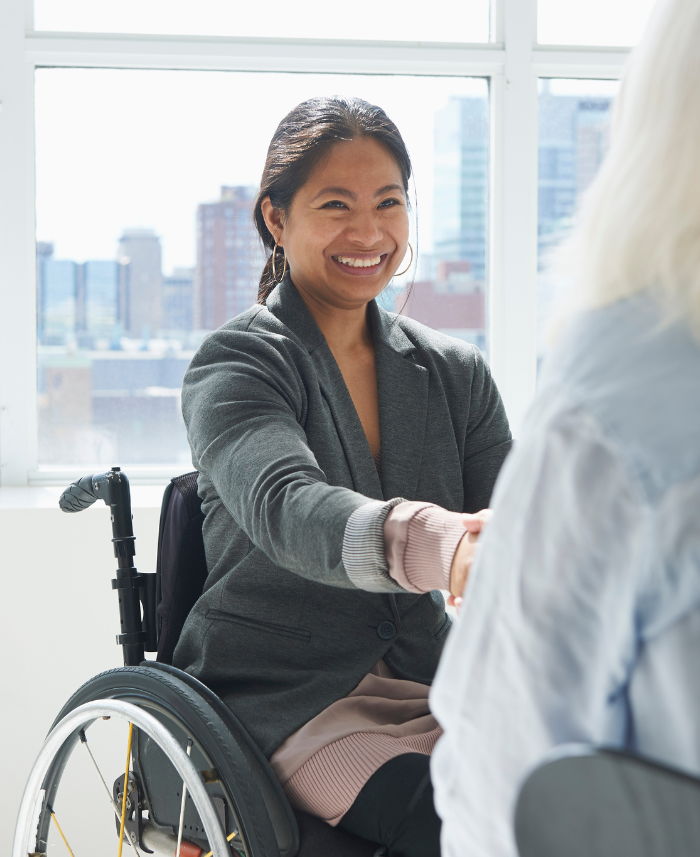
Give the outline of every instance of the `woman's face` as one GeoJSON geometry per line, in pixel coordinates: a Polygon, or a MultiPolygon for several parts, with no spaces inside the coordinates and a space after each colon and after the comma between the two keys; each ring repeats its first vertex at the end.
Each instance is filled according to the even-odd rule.
{"type": "Polygon", "coordinates": [[[399,166],[387,149],[370,137],[336,143],[297,193],[285,218],[272,207],[268,196],[263,202],[263,213],[268,227],[286,253],[293,280],[298,289],[320,303],[341,308],[357,308],[380,294],[404,260],[409,234],[407,201],[399,166]]]}

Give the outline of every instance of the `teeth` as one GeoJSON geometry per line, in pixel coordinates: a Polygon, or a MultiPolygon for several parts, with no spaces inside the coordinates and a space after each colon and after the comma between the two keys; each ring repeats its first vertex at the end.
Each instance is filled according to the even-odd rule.
{"type": "Polygon", "coordinates": [[[378,265],[381,261],[381,256],[374,257],[369,259],[365,259],[349,257],[342,257],[338,256],[337,259],[341,264],[347,265],[353,267],[369,267],[378,265]]]}

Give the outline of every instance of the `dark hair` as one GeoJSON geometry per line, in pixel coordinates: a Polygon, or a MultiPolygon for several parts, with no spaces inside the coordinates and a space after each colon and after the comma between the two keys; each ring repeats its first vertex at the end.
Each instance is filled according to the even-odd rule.
{"type": "MultiPolygon", "coordinates": [[[[269,195],[273,207],[284,214],[289,211],[295,195],[307,180],[314,169],[335,143],[369,136],[383,145],[393,155],[401,172],[404,188],[407,194],[411,170],[410,157],[398,129],[382,109],[358,98],[349,98],[334,96],[313,98],[299,104],[281,121],[271,140],[253,213],[255,224],[264,246],[270,253],[260,279],[257,302],[263,305],[276,284],[272,271],[272,255],[275,245],[274,237],[267,227],[262,214],[262,200],[269,195]]],[[[275,261],[276,270],[282,271],[284,261],[283,251],[279,247],[275,261]]]]}

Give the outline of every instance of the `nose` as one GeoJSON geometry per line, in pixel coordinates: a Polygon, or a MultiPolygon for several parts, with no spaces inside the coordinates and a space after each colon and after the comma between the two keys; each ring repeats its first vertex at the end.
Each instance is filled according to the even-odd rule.
{"type": "Polygon", "coordinates": [[[373,210],[368,211],[359,211],[355,213],[347,228],[346,233],[347,238],[352,241],[359,247],[370,249],[375,248],[382,239],[383,234],[378,213],[373,210]]]}

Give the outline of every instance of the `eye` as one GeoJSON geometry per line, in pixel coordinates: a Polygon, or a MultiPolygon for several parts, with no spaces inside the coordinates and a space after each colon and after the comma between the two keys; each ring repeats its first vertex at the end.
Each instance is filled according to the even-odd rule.
{"type": "Polygon", "coordinates": [[[394,198],[391,198],[384,200],[379,204],[378,208],[387,208],[402,205],[401,200],[394,198]]]}
{"type": "Polygon", "coordinates": [[[323,205],[322,208],[336,208],[334,209],[346,208],[346,204],[339,200],[331,200],[323,205]]]}

